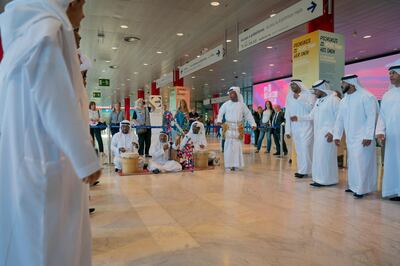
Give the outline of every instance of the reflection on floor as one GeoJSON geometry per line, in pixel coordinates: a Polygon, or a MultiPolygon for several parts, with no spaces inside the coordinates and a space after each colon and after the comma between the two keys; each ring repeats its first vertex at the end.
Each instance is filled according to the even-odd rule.
{"type": "MultiPolygon", "coordinates": [[[[340,186],[325,188],[313,188],[309,186],[310,179],[296,180],[286,158],[281,160],[264,153],[254,154],[254,149],[247,145],[245,158],[247,165],[243,172],[225,173],[222,166],[214,170],[191,173],[120,177],[115,175],[111,169],[106,169],[100,185],[91,191],[91,205],[97,208],[91,219],[93,235],[93,262],[94,266],[107,265],[169,265],[173,266],[226,265],[400,265],[400,204],[381,200],[377,193],[359,200],[344,192],[345,186],[344,174],[342,170],[340,186]]],[[[213,149],[219,148],[214,144],[213,149]]]]}

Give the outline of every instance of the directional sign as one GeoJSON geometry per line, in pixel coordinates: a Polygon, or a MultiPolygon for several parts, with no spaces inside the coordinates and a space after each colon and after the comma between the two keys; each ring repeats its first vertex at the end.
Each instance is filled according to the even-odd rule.
{"type": "Polygon", "coordinates": [[[92,92],[92,97],[95,98],[101,98],[102,96],[102,92],[100,91],[96,91],[92,92]]]}
{"type": "Polygon", "coordinates": [[[173,83],[173,72],[169,72],[171,73],[166,74],[160,78],[161,79],[156,80],[156,87],[159,88],[160,88],[167,85],[171,83],[173,83]]]}
{"type": "Polygon", "coordinates": [[[191,74],[201,69],[211,65],[223,59],[224,55],[224,51],[223,46],[222,44],[217,47],[211,50],[199,57],[180,67],[179,66],[180,75],[179,75],[181,78],[191,74]]]}
{"type": "Polygon", "coordinates": [[[110,86],[110,80],[108,79],[99,79],[99,86],[108,86],[106,87],[110,86]]]}
{"type": "Polygon", "coordinates": [[[267,19],[244,32],[239,35],[239,51],[242,51],[253,46],[276,36],[294,28],[317,18],[323,15],[323,0],[303,0],[282,11],[273,17],[267,19]]]}

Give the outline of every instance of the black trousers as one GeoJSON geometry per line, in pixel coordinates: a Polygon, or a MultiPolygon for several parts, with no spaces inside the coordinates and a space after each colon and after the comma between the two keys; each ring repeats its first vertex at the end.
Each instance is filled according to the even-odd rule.
{"type": "Polygon", "coordinates": [[[102,139],[101,134],[101,130],[98,128],[90,128],[90,132],[94,145],[94,138],[95,136],[99,147],[99,152],[102,153],[104,152],[104,148],[102,139]]]}
{"type": "MultiPolygon", "coordinates": [[[[280,129],[273,129],[272,131],[275,144],[277,153],[281,154],[280,145],[280,129]]],[[[283,138],[283,152],[286,154],[288,151],[286,143],[284,137],[283,138]]],[[[284,131],[283,134],[284,136],[284,131]]]]}
{"type": "Polygon", "coordinates": [[[260,134],[260,130],[259,129],[255,129],[257,130],[254,130],[255,140],[255,144],[254,144],[256,147],[259,139],[260,134]]]}
{"type": "Polygon", "coordinates": [[[111,128],[110,128],[112,136],[113,136],[117,133],[118,133],[120,129],[119,128],[119,124],[115,123],[112,123],[111,126],[111,128]]]}
{"type": "Polygon", "coordinates": [[[146,129],[148,130],[144,133],[138,134],[139,146],[139,151],[138,149],[139,155],[149,155],[149,151],[151,144],[151,138],[152,132],[151,134],[151,129],[146,129]]]}

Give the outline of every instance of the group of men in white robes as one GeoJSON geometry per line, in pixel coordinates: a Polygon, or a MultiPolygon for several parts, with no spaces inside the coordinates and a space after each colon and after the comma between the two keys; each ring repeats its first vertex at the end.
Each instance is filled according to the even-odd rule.
{"type": "Polygon", "coordinates": [[[369,193],[376,191],[377,187],[377,166],[375,137],[385,145],[384,171],[382,193],[383,197],[388,197],[394,201],[400,201],[400,132],[399,128],[400,122],[399,114],[400,108],[400,60],[388,66],[391,85],[389,90],[383,97],[380,110],[377,99],[361,85],[356,75],[342,77],[342,90],[344,97],[341,101],[338,92],[332,89],[327,81],[321,80],[315,83],[312,90],[308,90],[300,80],[293,80],[290,85],[291,89],[287,100],[286,119],[287,135],[293,137],[297,158],[297,170],[296,177],[301,178],[312,175],[313,181],[310,185],[320,187],[334,185],[338,183],[337,147],[341,142],[342,137],[345,132],[348,155],[348,188],[346,192],[353,193],[355,198],[360,198],[369,193]]]}

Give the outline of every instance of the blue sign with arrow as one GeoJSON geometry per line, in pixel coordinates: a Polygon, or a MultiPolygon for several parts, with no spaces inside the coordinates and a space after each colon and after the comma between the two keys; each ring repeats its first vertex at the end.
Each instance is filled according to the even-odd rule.
{"type": "Polygon", "coordinates": [[[317,6],[317,5],[314,1],[311,2],[311,6],[306,9],[312,13],[314,12],[317,6]]]}

